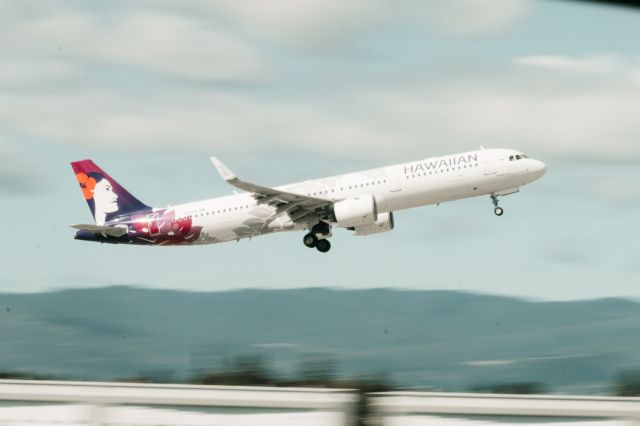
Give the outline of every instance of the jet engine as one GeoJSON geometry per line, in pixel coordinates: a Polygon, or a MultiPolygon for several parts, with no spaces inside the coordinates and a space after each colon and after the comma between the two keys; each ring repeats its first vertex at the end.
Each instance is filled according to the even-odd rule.
{"type": "Polygon", "coordinates": [[[337,225],[348,228],[367,225],[375,223],[378,218],[377,209],[375,198],[371,195],[363,195],[338,202],[334,204],[334,213],[337,225]]]}
{"type": "Polygon", "coordinates": [[[389,231],[394,229],[394,221],[393,212],[389,212],[385,213],[379,213],[377,220],[373,223],[366,225],[358,226],[354,227],[355,233],[354,235],[359,236],[363,236],[389,231]]]}

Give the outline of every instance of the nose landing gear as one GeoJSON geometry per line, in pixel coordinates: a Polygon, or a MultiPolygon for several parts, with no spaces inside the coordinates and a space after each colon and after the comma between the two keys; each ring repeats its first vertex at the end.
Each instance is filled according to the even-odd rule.
{"type": "Polygon", "coordinates": [[[500,206],[499,208],[499,204],[497,196],[493,194],[492,193],[490,197],[494,206],[494,211],[495,215],[500,216],[504,213],[504,211],[500,206]]]}

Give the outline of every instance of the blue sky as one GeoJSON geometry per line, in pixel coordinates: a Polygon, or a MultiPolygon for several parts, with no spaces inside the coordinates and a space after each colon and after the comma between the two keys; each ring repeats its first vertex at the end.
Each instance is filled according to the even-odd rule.
{"type": "Polygon", "coordinates": [[[400,1],[375,0],[153,1],[94,3],[65,0],[42,3],[30,0],[0,4],[0,198],[4,243],[1,247],[0,291],[25,292],[119,284],[198,290],[324,286],[347,288],[383,287],[468,290],[545,299],[578,299],[615,296],[640,297],[640,246],[637,222],[640,217],[640,60],[640,13],[625,9],[556,1],[498,0],[400,1]],[[232,193],[207,162],[208,155],[220,156],[239,175],[268,186],[471,149],[481,146],[518,148],[549,164],[547,176],[504,200],[505,216],[495,218],[488,199],[479,198],[397,213],[395,231],[361,239],[338,229],[329,256],[302,247],[301,235],[291,233],[214,246],[163,248],[99,245],[74,241],[69,224],[91,220],[67,162],[90,157],[147,204],[162,206],[232,193]]]}

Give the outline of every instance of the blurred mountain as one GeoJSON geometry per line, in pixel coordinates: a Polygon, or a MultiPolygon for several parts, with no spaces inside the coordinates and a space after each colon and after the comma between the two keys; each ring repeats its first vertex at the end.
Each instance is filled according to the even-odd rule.
{"type": "Polygon", "coordinates": [[[455,391],[507,383],[539,383],[549,391],[590,394],[608,392],[619,371],[640,366],[640,303],[619,299],[567,302],[534,302],[502,297],[443,291],[402,291],[379,289],[341,291],[328,289],[254,290],[202,293],[119,287],[112,287],[33,294],[0,294],[0,371],[15,371],[62,378],[101,380],[123,377],[148,376],[164,380],[185,380],[195,375],[226,368],[238,357],[260,356],[274,376],[294,379],[309,359],[329,360],[338,377],[384,376],[397,386],[433,388],[455,391]]]}

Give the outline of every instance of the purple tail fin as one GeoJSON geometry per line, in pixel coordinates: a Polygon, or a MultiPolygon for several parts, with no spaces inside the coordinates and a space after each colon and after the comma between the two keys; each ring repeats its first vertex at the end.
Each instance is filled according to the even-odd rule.
{"type": "Polygon", "coordinates": [[[73,169],[83,194],[91,210],[95,220],[98,225],[103,225],[113,219],[121,215],[130,214],[137,211],[151,209],[140,201],[120,185],[106,173],[90,160],[83,160],[71,163],[73,169]]]}

